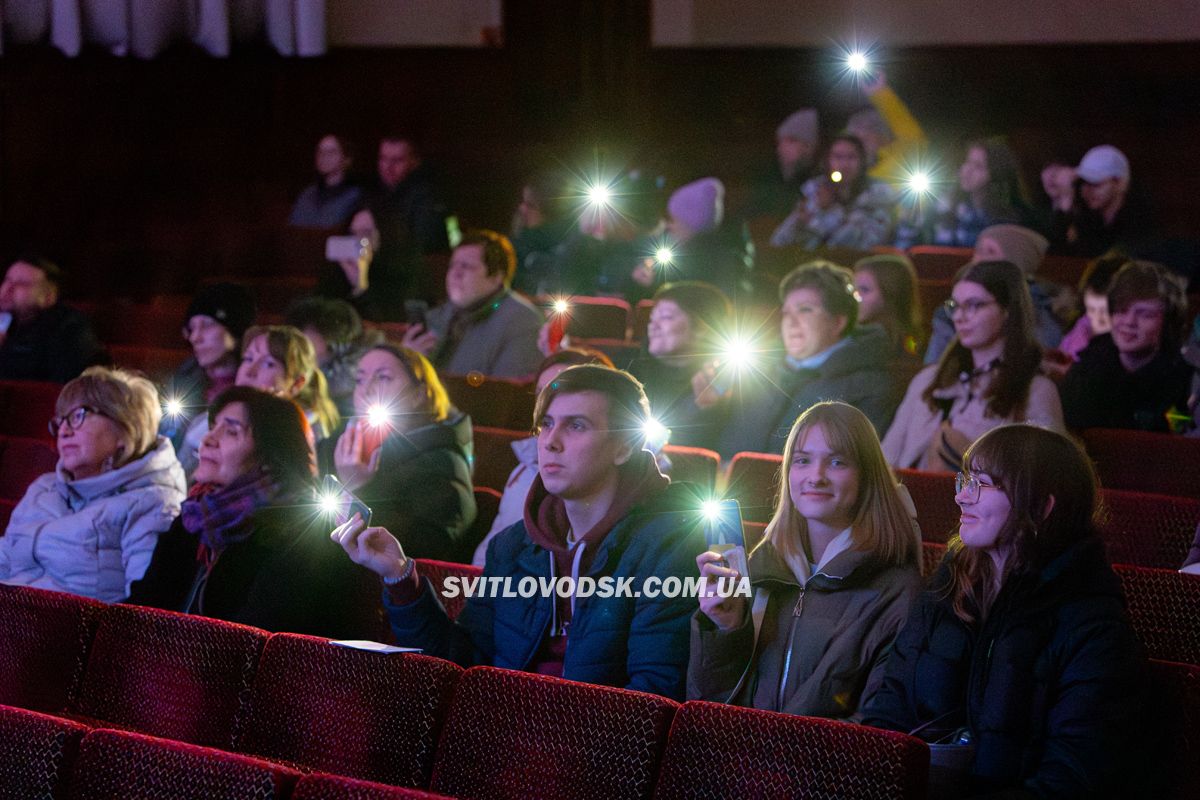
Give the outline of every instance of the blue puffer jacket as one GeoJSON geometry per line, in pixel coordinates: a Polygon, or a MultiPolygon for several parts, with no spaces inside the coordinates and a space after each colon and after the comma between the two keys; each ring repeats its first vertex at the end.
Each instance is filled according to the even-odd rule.
{"type": "MultiPolygon", "coordinates": [[[[649,692],[683,700],[689,647],[690,617],[698,605],[695,597],[601,597],[599,592],[589,597],[577,597],[563,667],[563,678],[649,692]]],[[[399,645],[420,646],[429,654],[452,660],[464,666],[487,665],[520,670],[529,668],[550,630],[553,602],[549,597],[471,597],[455,622],[449,621],[431,584],[425,579],[425,587],[419,598],[403,606],[391,603],[385,591],[385,605],[399,645]]],[[[697,490],[686,484],[673,484],[644,505],[637,507],[616,525],[600,543],[587,574],[593,578],[629,578],[630,594],[644,590],[643,580],[698,577],[695,557],[706,548],[700,517],[697,490]]],[[[489,547],[483,577],[510,577],[509,585],[514,595],[522,578],[550,578],[551,553],[531,540],[522,521],[496,536],[489,547]]]]}
{"type": "Polygon", "coordinates": [[[1101,541],[1091,535],[1072,545],[1040,571],[1010,577],[981,625],[968,626],[956,617],[944,590],[950,569],[943,563],[894,644],[881,689],[865,704],[864,724],[905,732],[938,720],[920,735],[933,741],[938,732],[964,726],[970,730],[976,748],[972,774],[975,791],[1011,791],[1038,798],[1084,798],[1141,796],[1128,782],[1135,777],[1141,706],[1145,698],[1145,658],[1128,620],[1118,580],[1106,562],[1101,541]]]}

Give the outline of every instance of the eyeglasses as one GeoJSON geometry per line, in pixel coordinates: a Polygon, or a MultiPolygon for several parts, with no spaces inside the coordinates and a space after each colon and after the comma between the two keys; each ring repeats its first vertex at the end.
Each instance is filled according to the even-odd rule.
{"type": "Polygon", "coordinates": [[[72,431],[77,430],[81,427],[89,414],[104,415],[98,409],[88,406],[79,406],[62,416],[52,417],[47,424],[51,436],[56,438],[61,426],[65,425],[72,431]]]}
{"type": "Polygon", "coordinates": [[[961,494],[965,491],[967,499],[971,502],[977,502],[982,489],[993,489],[997,488],[995,485],[982,482],[977,476],[968,473],[958,472],[955,478],[955,495],[961,494]]]}
{"type": "Polygon", "coordinates": [[[961,302],[949,299],[943,302],[942,307],[951,318],[957,310],[962,310],[966,316],[972,317],[982,308],[998,302],[994,300],[981,300],[973,299],[961,302]]]}

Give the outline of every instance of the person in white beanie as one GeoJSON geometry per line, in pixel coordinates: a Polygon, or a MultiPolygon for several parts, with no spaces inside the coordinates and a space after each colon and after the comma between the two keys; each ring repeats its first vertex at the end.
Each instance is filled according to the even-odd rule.
{"type": "Polygon", "coordinates": [[[1090,148],[1076,167],[1057,164],[1046,167],[1042,174],[1043,187],[1051,200],[1052,218],[1050,233],[1051,252],[1093,258],[1117,245],[1126,245],[1149,238],[1151,232],[1150,215],[1144,203],[1130,193],[1131,171],[1129,160],[1118,148],[1107,144],[1090,148]]]}

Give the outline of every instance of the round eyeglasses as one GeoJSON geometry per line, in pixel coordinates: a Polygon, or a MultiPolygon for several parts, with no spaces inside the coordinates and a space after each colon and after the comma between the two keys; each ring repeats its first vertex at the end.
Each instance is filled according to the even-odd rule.
{"type": "Polygon", "coordinates": [[[973,474],[968,473],[958,472],[955,478],[955,492],[956,496],[965,492],[967,499],[971,502],[977,502],[979,498],[981,490],[986,488],[991,489],[998,488],[994,485],[982,482],[978,477],[973,474]]]}
{"type": "Polygon", "coordinates": [[[48,423],[48,428],[51,436],[57,438],[60,427],[64,425],[73,431],[81,427],[89,414],[103,415],[98,409],[88,406],[79,406],[64,415],[51,418],[48,423]]]}

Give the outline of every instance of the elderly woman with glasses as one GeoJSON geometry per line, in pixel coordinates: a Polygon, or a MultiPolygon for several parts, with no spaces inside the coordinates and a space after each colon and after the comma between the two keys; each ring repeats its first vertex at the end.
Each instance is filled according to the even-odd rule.
{"type": "Polygon", "coordinates": [[[156,434],[162,416],[157,391],[147,379],[122,371],[95,366],[64,386],[56,402],[56,415],[50,422],[50,433],[55,437],[59,456],[56,472],[37,477],[13,512],[6,534],[0,540],[0,581],[72,593],[112,602],[126,598],[132,583],[143,576],[161,533],[167,530],[178,515],[186,492],[184,474],[169,440],[156,434]]]}
{"type": "Polygon", "coordinates": [[[971,264],[960,273],[945,307],[955,327],[955,336],[936,364],[925,367],[912,381],[883,442],[883,452],[893,467],[956,471],[961,466],[961,454],[980,435],[1005,423],[1028,421],[1063,432],[1063,412],[1054,382],[1039,373],[1042,351],[1034,337],[1032,300],[1023,274],[1017,266],[1007,261],[983,261],[971,264]]]}

